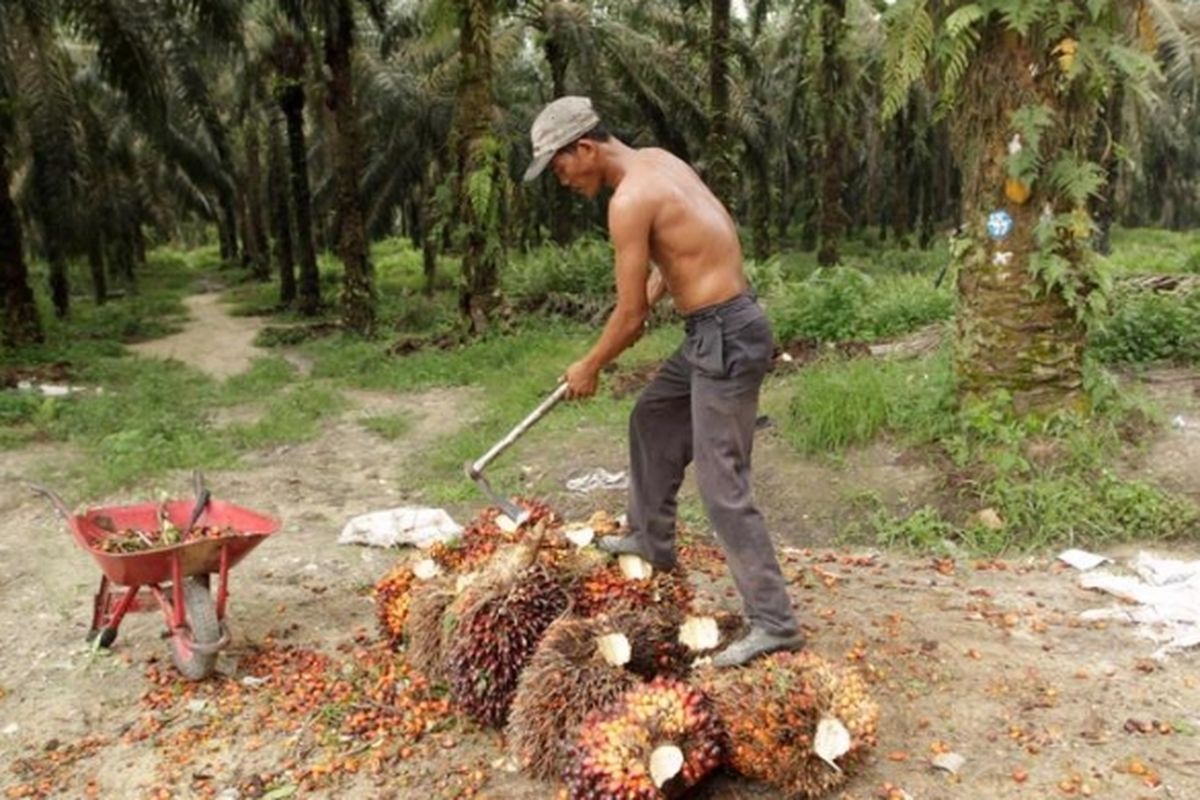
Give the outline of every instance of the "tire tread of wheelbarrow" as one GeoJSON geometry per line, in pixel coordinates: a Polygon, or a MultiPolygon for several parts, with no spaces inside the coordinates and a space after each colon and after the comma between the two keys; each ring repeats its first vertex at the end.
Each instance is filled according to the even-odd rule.
{"type": "Polygon", "coordinates": [[[87,644],[95,645],[97,637],[99,639],[98,647],[108,649],[114,643],[117,637],[117,630],[110,627],[103,627],[98,629],[94,628],[90,630],[86,637],[87,644]]]}
{"type": "MultiPolygon", "coordinates": [[[[212,644],[219,640],[221,633],[215,607],[207,584],[201,577],[191,576],[183,579],[182,584],[184,606],[193,641],[202,644],[212,644]]],[[[169,642],[172,660],[179,672],[188,680],[202,680],[211,674],[215,666],[217,653],[201,653],[194,650],[185,658],[179,651],[175,636],[169,642]]]]}

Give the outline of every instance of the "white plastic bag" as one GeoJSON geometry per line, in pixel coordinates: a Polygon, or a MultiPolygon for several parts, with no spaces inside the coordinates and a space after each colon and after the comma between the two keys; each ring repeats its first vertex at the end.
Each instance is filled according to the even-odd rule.
{"type": "Polygon", "coordinates": [[[426,548],[437,542],[447,542],[458,537],[463,529],[442,509],[411,507],[401,507],[359,515],[349,520],[338,539],[338,544],[363,544],[376,547],[414,546],[426,548]]]}

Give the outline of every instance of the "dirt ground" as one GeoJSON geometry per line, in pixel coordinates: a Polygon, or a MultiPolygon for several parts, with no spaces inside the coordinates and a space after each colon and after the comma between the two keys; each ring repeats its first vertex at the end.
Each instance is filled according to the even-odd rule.
{"type": "MultiPolygon", "coordinates": [[[[63,467],[78,456],[59,444],[5,453],[0,471],[0,787],[3,796],[135,798],[163,797],[494,798],[498,800],[543,800],[558,790],[509,771],[500,738],[452,716],[402,741],[371,746],[338,734],[319,709],[297,711],[287,727],[290,690],[262,666],[272,658],[329,659],[328,674],[349,674],[353,661],[380,653],[369,587],[397,560],[397,553],[335,544],[345,520],[367,510],[422,502],[407,468],[434,440],[470,421],[480,399],[467,389],[415,393],[353,392],[350,409],[310,442],[251,454],[240,469],[207,474],[216,495],[281,517],[283,528],[234,571],[229,611],[233,644],[220,658],[217,678],[198,687],[173,681],[158,614],[130,615],[111,652],[94,651],[84,643],[99,571],[43,502],[27,493],[19,479],[63,467]],[[404,441],[387,444],[358,423],[364,415],[405,411],[416,421],[404,441]],[[306,768],[310,782],[290,778],[306,768]]],[[[1200,797],[1200,651],[1151,660],[1154,645],[1123,624],[1082,623],[1079,613],[1111,602],[1078,586],[1076,574],[1047,556],[1006,561],[935,560],[836,546],[833,534],[848,496],[868,488],[893,507],[918,506],[935,477],[886,444],[857,451],[838,464],[798,459],[769,429],[760,436],[755,458],[757,496],[775,534],[792,593],[817,654],[863,669],[882,708],[878,748],[837,797],[998,798],[1102,797],[1120,799],[1200,797]],[[966,758],[957,776],[932,768],[930,759],[948,750],[966,758]]],[[[512,455],[530,466],[527,492],[544,498],[571,520],[598,508],[620,511],[621,492],[572,495],[562,485],[567,475],[590,467],[623,468],[622,442],[584,424],[570,442],[546,442],[512,455]]],[[[1200,499],[1200,408],[1194,374],[1164,373],[1154,385],[1168,411],[1182,418],[1128,468],[1200,499]]],[[[161,355],[222,354],[192,362],[221,375],[252,358],[253,319],[227,327],[215,295],[200,295],[188,304],[194,320],[161,355]]],[[[716,800],[782,795],[735,776],[718,776],[695,795],[716,800]]],[[[730,583],[722,576],[696,579],[709,602],[737,610],[730,583]]],[[[145,500],[136,489],[118,497],[68,498],[80,507],[145,500]]],[[[482,503],[449,508],[461,523],[482,503]]],[[[165,483],[186,494],[189,478],[181,473],[165,483]]],[[[1138,551],[1137,545],[1107,553],[1121,563],[1138,551]]],[[[681,497],[683,508],[698,508],[690,482],[681,497]]],[[[1198,559],[1197,549],[1166,554],[1198,559]]]]}

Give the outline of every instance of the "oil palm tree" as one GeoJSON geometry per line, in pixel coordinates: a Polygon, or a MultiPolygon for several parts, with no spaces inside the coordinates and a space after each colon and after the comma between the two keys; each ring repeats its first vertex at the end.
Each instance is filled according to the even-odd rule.
{"type": "Polygon", "coordinates": [[[1095,228],[1087,204],[1105,182],[1104,168],[1090,159],[1093,136],[1105,100],[1117,86],[1146,97],[1157,90],[1159,72],[1152,47],[1130,17],[1138,15],[1141,3],[1088,3],[1071,0],[988,0],[936,6],[924,0],[903,0],[890,10],[884,110],[890,116],[905,104],[909,90],[934,63],[943,107],[951,122],[955,148],[963,174],[963,233],[953,247],[958,272],[957,373],[960,398],[967,401],[1005,395],[1018,413],[1087,408],[1082,375],[1085,320],[1104,306],[1104,277],[1089,246],[1095,228]]]}

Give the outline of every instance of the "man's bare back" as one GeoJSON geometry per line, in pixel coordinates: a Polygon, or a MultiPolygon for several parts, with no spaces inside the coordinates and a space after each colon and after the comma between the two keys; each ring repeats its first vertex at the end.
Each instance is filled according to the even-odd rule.
{"type": "Polygon", "coordinates": [[[678,310],[687,313],[731,299],[747,289],[740,244],[734,222],[726,210],[690,166],[665,150],[654,148],[636,149],[610,203],[610,227],[612,213],[649,214],[649,252],[651,260],[657,265],[678,310]]]}

